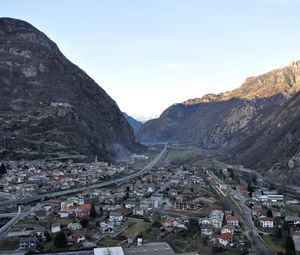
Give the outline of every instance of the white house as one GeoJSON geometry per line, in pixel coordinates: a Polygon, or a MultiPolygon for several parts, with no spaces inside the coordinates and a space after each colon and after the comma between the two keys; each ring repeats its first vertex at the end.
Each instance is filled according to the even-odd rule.
{"type": "Polygon", "coordinates": [[[57,233],[61,231],[61,229],[60,224],[55,224],[57,223],[51,225],[51,233],[57,233]]]}
{"type": "Polygon", "coordinates": [[[260,221],[260,226],[264,228],[273,228],[274,226],[274,219],[269,217],[263,216],[261,218],[260,216],[259,223],[260,221]]]}
{"type": "Polygon", "coordinates": [[[147,210],[143,208],[136,207],[134,208],[132,213],[134,214],[132,215],[142,216],[146,215],[147,211],[147,210]]]}
{"type": "Polygon", "coordinates": [[[68,218],[69,216],[69,212],[65,211],[59,211],[58,214],[60,217],[61,218],[68,218]]]}
{"type": "Polygon", "coordinates": [[[239,226],[239,221],[237,217],[236,216],[228,215],[226,218],[227,225],[228,224],[230,224],[237,227],[239,226]]]}
{"type": "Polygon", "coordinates": [[[205,236],[209,236],[209,237],[213,235],[214,231],[214,227],[210,224],[204,224],[206,225],[201,225],[201,235],[205,236]]]}
{"type": "Polygon", "coordinates": [[[286,222],[288,222],[291,226],[295,226],[300,225],[300,217],[298,216],[286,216],[285,218],[286,222]]]}
{"type": "Polygon", "coordinates": [[[221,230],[222,235],[224,233],[229,233],[233,234],[235,229],[235,226],[231,225],[232,224],[228,224],[224,226],[223,226],[221,230]]]}
{"type": "Polygon", "coordinates": [[[109,222],[110,222],[114,224],[121,224],[124,219],[124,217],[122,213],[117,211],[113,211],[110,213],[109,222]]]}
{"type": "Polygon", "coordinates": [[[102,233],[110,233],[114,232],[114,227],[110,224],[104,223],[106,222],[101,222],[100,225],[100,229],[102,233]]]}
{"type": "Polygon", "coordinates": [[[223,211],[219,210],[213,210],[210,214],[209,218],[210,218],[211,223],[214,227],[218,229],[222,227],[223,223],[224,215],[223,211]]]}

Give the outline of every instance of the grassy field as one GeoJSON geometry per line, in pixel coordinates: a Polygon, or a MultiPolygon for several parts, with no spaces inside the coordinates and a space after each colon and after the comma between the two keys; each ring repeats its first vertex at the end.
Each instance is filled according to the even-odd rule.
{"type": "Polygon", "coordinates": [[[199,251],[202,254],[211,254],[211,247],[204,243],[202,239],[199,235],[193,236],[188,236],[183,233],[178,233],[180,234],[168,234],[165,238],[164,236],[163,241],[165,241],[169,243],[176,253],[191,252],[199,251]]]}
{"type": "Polygon", "coordinates": [[[49,222],[45,220],[28,219],[22,219],[24,220],[19,221],[15,227],[18,228],[28,226],[40,225],[39,226],[47,227],[49,226],[49,222]]]}
{"type": "Polygon", "coordinates": [[[193,159],[195,159],[201,156],[201,151],[194,147],[190,146],[184,147],[186,146],[182,146],[182,147],[171,148],[166,158],[166,162],[172,164],[183,164],[193,159]]]}
{"type": "Polygon", "coordinates": [[[285,253],[285,249],[284,244],[281,240],[275,237],[271,236],[264,236],[262,237],[267,244],[276,252],[278,253],[280,252],[285,253]]]}
{"type": "Polygon", "coordinates": [[[51,241],[52,242],[45,243],[45,245],[43,247],[43,251],[46,252],[53,251],[57,250],[57,249],[53,242],[51,241]]]}
{"type": "Polygon", "coordinates": [[[73,220],[69,218],[56,218],[58,219],[53,219],[52,222],[52,224],[55,223],[63,225],[66,225],[67,227],[68,224],[73,222],[73,220]]]}
{"type": "Polygon", "coordinates": [[[128,237],[132,237],[135,238],[139,235],[146,231],[150,228],[152,224],[148,222],[144,222],[143,220],[133,219],[135,220],[129,220],[132,222],[128,223],[131,225],[128,228],[123,231],[121,235],[128,237]]]}
{"type": "Polygon", "coordinates": [[[97,246],[102,247],[110,247],[117,246],[119,245],[121,241],[119,240],[112,239],[108,237],[105,238],[97,242],[97,246]]]}

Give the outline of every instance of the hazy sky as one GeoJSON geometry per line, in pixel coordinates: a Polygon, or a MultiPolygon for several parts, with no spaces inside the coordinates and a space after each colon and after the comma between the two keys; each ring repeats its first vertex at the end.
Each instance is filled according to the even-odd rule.
{"type": "Polygon", "coordinates": [[[8,0],[1,2],[0,16],[18,18],[27,21],[48,35],[59,47],[63,54],[89,74],[118,104],[122,111],[134,116],[156,116],[171,104],[191,98],[198,97],[210,92],[216,93],[232,89],[239,86],[247,76],[256,75],[288,64],[294,60],[300,59],[300,0],[156,0],[53,0],[49,1],[27,0],[8,0]]]}

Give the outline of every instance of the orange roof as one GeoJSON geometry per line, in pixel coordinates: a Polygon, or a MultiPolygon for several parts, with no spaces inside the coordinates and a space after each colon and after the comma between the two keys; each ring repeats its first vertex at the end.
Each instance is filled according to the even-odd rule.
{"type": "Polygon", "coordinates": [[[79,206],[78,207],[78,208],[84,211],[90,211],[91,209],[91,204],[84,204],[79,206]]]}
{"type": "Polygon", "coordinates": [[[236,216],[228,215],[226,218],[227,221],[238,221],[238,218],[236,216]]]}
{"type": "Polygon", "coordinates": [[[219,239],[226,240],[231,240],[232,238],[232,234],[230,233],[224,233],[220,235],[219,238],[219,239]]]}

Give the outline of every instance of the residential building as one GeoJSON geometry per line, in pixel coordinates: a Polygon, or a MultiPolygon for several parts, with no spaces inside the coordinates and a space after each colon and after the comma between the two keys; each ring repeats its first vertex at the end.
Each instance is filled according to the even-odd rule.
{"type": "Polygon", "coordinates": [[[225,233],[229,233],[233,234],[235,229],[235,226],[231,225],[232,224],[228,224],[226,225],[221,228],[221,232],[222,234],[225,233]]]}
{"type": "Polygon", "coordinates": [[[226,223],[229,224],[234,225],[232,226],[238,227],[239,225],[239,221],[237,217],[232,215],[228,215],[226,218],[226,223]]]}
{"type": "Polygon", "coordinates": [[[287,221],[291,227],[294,227],[299,226],[300,228],[300,217],[298,216],[286,216],[285,219],[286,223],[287,221]]]}
{"type": "Polygon", "coordinates": [[[210,214],[209,218],[210,218],[211,223],[215,228],[219,229],[221,228],[223,224],[224,214],[221,210],[213,210],[210,214]]]}
{"type": "Polygon", "coordinates": [[[24,250],[28,250],[35,249],[37,244],[36,239],[31,237],[27,237],[25,238],[21,238],[19,242],[19,249],[24,250]]]}
{"type": "Polygon", "coordinates": [[[274,219],[269,217],[263,216],[261,216],[259,220],[260,224],[261,227],[266,228],[273,228],[274,226],[274,219]]]}
{"type": "Polygon", "coordinates": [[[219,243],[224,246],[225,246],[229,245],[232,241],[232,234],[230,233],[225,233],[221,234],[218,238],[219,243]]]}

